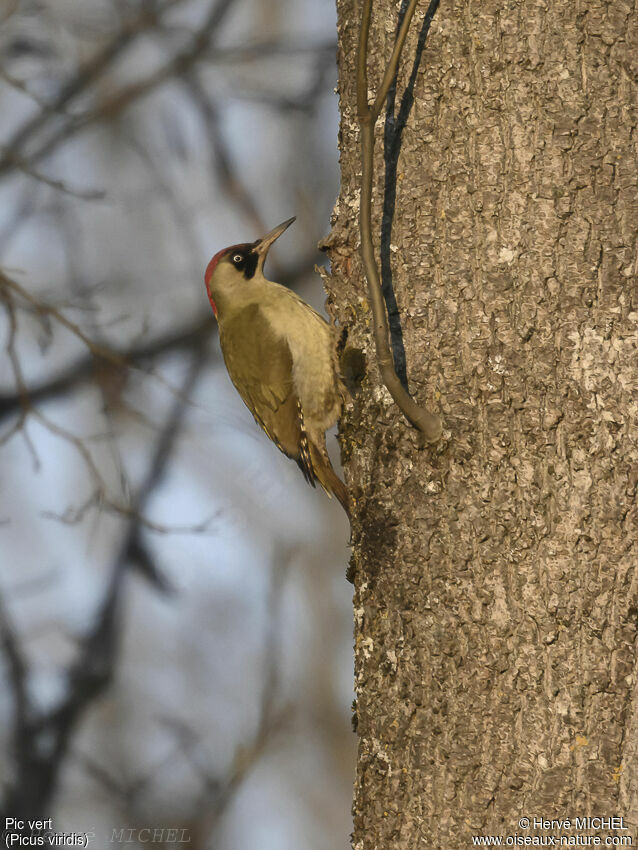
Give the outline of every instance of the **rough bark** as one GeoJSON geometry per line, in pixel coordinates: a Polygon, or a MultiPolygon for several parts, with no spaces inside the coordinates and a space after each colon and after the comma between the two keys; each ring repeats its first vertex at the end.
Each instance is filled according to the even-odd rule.
{"type": "MultiPolygon", "coordinates": [[[[347,480],[355,499],[353,540],[356,676],[359,753],[355,789],[354,848],[469,848],[472,834],[549,835],[547,831],[519,828],[519,817],[624,816],[629,832],[600,834],[635,835],[638,824],[638,693],[636,681],[638,417],[638,288],[636,284],[638,197],[636,162],[638,15],[634,2],[540,2],[443,0],[434,20],[416,81],[414,107],[402,138],[390,256],[412,393],[442,413],[447,437],[435,447],[424,447],[381,387],[374,359],[367,294],[359,260],[357,228],[359,160],[354,67],[360,0],[338,0],[342,185],[328,246],[333,268],[327,284],[332,312],[367,355],[368,372],[354,406],[342,422],[341,437],[347,480]]],[[[393,42],[398,6],[389,0],[375,0],[369,65],[371,86],[377,85],[393,42]]],[[[380,233],[384,174],[382,121],[377,126],[375,230],[380,233]]],[[[416,14],[402,64],[398,98],[408,79],[425,5],[416,14]]]]}

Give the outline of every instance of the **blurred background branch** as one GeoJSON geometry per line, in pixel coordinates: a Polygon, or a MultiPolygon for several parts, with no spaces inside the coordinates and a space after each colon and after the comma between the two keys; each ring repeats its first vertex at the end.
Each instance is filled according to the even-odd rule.
{"type": "Polygon", "coordinates": [[[6,357],[0,361],[0,531],[4,556],[0,578],[0,791],[5,817],[53,817],[56,831],[87,831],[108,842],[113,829],[182,826],[192,846],[347,847],[354,746],[349,729],[352,666],[349,588],[342,578],[348,531],[337,507],[311,491],[261,435],[227,383],[203,286],[203,272],[210,255],[226,244],[254,239],[285,216],[298,215],[297,238],[273,254],[270,274],[322,308],[323,294],[313,269],[337,191],[334,10],[329,0],[171,0],[148,2],[22,0],[0,6],[0,332],[6,357]]]}

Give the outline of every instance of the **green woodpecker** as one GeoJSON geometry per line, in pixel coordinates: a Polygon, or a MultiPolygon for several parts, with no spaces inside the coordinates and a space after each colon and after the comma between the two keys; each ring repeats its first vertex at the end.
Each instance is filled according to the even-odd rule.
{"type": "Polygon", "coordinates": [[[317,480],[328,494],[334,494],[349,514],[348,490],[332,468],[326,448],[325,431],[337,421],[346,395],[346,390],[339,372],[336,331],[318,313],[291,290],[264,277],[263,268],[270,247],[296,218],[292,217],[255,242],[234,245],[219,251],[208,264],[205,275],[207,293],[218,323],[221,348],[230,378],[258,424],[282,452],[297,462],[306,480],[314,487],[317,480]]]}

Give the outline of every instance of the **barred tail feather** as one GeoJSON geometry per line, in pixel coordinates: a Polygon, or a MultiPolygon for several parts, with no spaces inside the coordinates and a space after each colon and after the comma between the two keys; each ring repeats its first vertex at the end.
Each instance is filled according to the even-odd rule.
{"type": "Polygon", "coordinates": [[[317,479],[323,488],[330,496],[335,495],[350,519],[350,500],[347,488],[335,472],[331,464],[325,448],[322,450],[312,443],[309,444],[312,461],[313,469],[317,479]]]}
{"type": "Polygon", "coordinates": [[[315,478],[316,478],[311,450],[309,441],[305,426],[303,411],[300,401],[297,399],[297,410],[299,429],[299,455],[296,460],[307,482],[313,487],[315,487],[315,478]]]}

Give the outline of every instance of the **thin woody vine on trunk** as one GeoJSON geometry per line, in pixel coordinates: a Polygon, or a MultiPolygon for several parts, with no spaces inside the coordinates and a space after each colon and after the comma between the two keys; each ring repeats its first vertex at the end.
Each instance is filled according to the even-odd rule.
{"type": "Polygon", "coordinates": [[[368,286],[373,319],[374,338],[377,360],[383,382],[394,401],[410,423],[422,433],[427,442],[436,442],[443,432],[440,417],[416,403],[404,387],[396,371],[389,343],[389,325],[372,238],[372,189],[374,162],[374,135],[375,125],[396,75],[403,48],[418,0],[410,1],[398,31],[393,50],[374,101],[371,106],[368,99],[368,79],[367,74],[368,42],[372,9],[372,0],[364,0],[363,5],[357,56],[357,112],[360,130],[362,175],[359,224],[361,243],[360,250],[368,286]]]}

